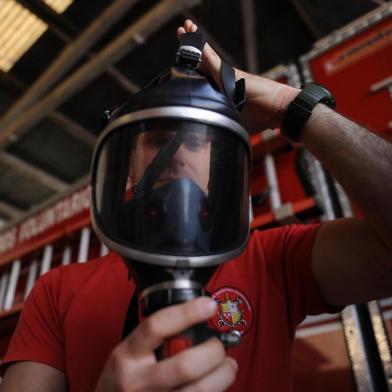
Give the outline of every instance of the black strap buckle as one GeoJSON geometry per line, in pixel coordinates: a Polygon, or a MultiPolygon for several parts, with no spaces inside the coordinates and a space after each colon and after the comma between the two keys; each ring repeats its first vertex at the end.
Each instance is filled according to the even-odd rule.
{"type": "Polygon", "coordinates": [[[235,82],[235,73],[234,69],[222,60],[221,63],[221,69],[220,71],[221,75],[221,79],[224,91],[224,92],[231,102],[233,102],[238,111],[242,109],[246,99],[245,90],[245,80],[246,79],[242,78],[235,82]]]}
{"type": "Polygon", "coordinates": [[[204,46],[206,42],[204,35],[198,32],[189,32],[181,35],[179,39],[180,44],[179,49],[177,53],[177,57],[176,61],[178,65],[179,64],[189,65],[195,69],[197,69],[201,61],[202,53],[204,46]]]}
{"type": "MultiPolygon", "coordinates": [[[[188,65],[195,69],[197,69],[201,61],[202,52],[206,42],[205,34],[200,29],[197,31],[182,34],[179,39],[180,45],[177,54],[176,64],[188,65]]],[[[234,69],[223,61],[221,63],[221,77],[224,93],[240,112],[246,100],[245,91],[245,80],[242,78],[236,82],[234,69]]]]}

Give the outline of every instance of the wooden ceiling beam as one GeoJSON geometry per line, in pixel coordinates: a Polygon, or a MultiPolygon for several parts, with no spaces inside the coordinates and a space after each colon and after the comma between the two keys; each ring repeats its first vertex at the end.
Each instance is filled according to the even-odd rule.
{"type": "Polygon", "coordinates": [[[56,191],[63,191],[68,188],[69,185],[65,182],[35,166],[34,166],[27,162],[14,155],[4,151],[0,151],[0,161],[7,165],[12,166],[15,170],[20,171],[36,180],[47,187],[56,191]]]}
{"type": "Polygon", "coordinates": [[[109,65],[106,69],[106,73],[110,75],[119,85],[121,87],[125,90],[132,94],[137,93],[140,89],[140,87],[135,83],[127,77],[116,68],[112,65],[109,65]]]}
{"type": "Polygon", "coordinates": [[[319,28],[316,25],[306,11],[303,5],[300,0],[290,0],[290,2],[297,13],[307,28],[311,33],[316,40],[320,39],[323,35],[319,28]]]}
{"type": "Polygon", "coordinates": [[[86,53],[127,11],[135,4],[137,0],[116,0],[97,17],[75,40],[65,47],[61,53],[46,70],[27,91],[7,112],[0,120],[0,134],[2,134],[7,127],[20,117],[20,114],[29,108],[58,82],[86,53]]]}
{"type": "Polygon", "coordinates": [[[57,111],[53,111],[55,112],[50,113],[48,117],[52,121],[57,124],[65,131],[75,139],[92,149],[95,147],[96,141],[96,136],[94,135],[79,124],[72,120],[68,117],[57,111]]]}
{"type": "Polygon", "coordinates": [[[18,219],[26,213],[26,211],[19,208],[4,201],[0,201],[0,214],[10,220],[14,220],[18,219]]]}
{"type": "MultiPolygon", "coordinates": [[[[68,133],[74,138],[91,148],[94,148],[96,140],[96,136],[83,127],[82,126],[61,113],[56,111],[52,111],[47,117],[62,129],[68,133]]],[[[5,73],[4,71],[0,71],[0,85],[5,86],[6,90],[10,91],[12,94],[19,95],[23,93],[26,89],[24,83],[22,82],[13,75],[9,73],[5,73]]]]}
{"type": "Polygon", "coordinates": [[[254,0],[244,0],[241,2],[242,8],[242,15],[244,30],[244,35],[246,51],[247,65],[248,71],[254,74],[258,74],[257,48],[257,39],[255,25],[255,17],[254,0]]]}
{"type": "Polygon", "coordinates": [[[381,6],[387,3],[388,0],[370,0],[371,3],[381,6]]]}
{"type": "MultiPolygon", "coordinates": [[[[21,4],[27,8],[46,23],[54,34],[56,35],[67,44],[74,40],[81,32],[72,22],[63,15],[57,13],[42,0],[16,0],[21,4]]],[[[139,91],[140,87],[119,71],[111,64],[106,71],[124,90],[132,94],[139,91]]],[[[90,58],[94,56],[95,52],[88,52],[86,57],[90,58]]]]}
{"type": "MultiPolygon", "coordinates": [[[[74,71],[68,78],[63,81],[49,93],[34,105],[25,111],[23,116],[19,116],[10,123],[4,126],[4,123],[0,123],[0,145],[5,145],[22,134],[35,125],[53,110],[63,103],[71,96],[88,84],[104,71],[108,66],[118,61],[137,46],[144,40],[164,25],[165,23],[184,9],[198,4],[201,0],[163,0],[150,10],[111,42],[94,57],[74,71]]],[[[100,23],[106,23],[101,20],[100,23]]],[[[26,104],[27,98],[23,104],[26,104]]],[[[56,66],[60,67],[61,63],[56,66]]]]}

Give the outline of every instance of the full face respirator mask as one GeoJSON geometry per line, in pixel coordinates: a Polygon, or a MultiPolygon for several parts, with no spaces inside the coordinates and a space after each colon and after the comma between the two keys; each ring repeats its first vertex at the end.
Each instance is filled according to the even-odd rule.
{"type": "MultiPolygon", "coordinates": [[[[182,35],[175,65],[166,70],[141,91],[133,96],[124,104],[107,114],[107,124],[98,141],[94,154],[92,168],[92,216],[94,229],[101,241],[124,258],[137,287],[143,315],[148,315],[162,307],[187,301],[205,293],[203,289],[218,265],[232,259],[241,253],[246,245],[249,234],[249,177],[250,151],[248,135],[241,122],[239,110],[244,102],[244,79],[235,82],[233,69],[222,63],[221,75],[224,92],[198,70],[205,41],[199,33],[187,33],[182,35]]],[[[214,333],[203,325],[186,332],[192,345],[204,340],[214,333]]],[[[238,340],[238,336],[228,334],[220,337],[227,343],[238,340]]]]}

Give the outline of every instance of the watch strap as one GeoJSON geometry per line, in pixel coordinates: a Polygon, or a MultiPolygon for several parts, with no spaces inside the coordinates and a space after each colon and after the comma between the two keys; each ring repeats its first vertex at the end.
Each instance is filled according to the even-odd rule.
{"type": "Polygon", "coordinates": [[[332,108],[335,108],[335,101],[331,93],[324,87],[314,83],[304,85],[301,91],[288,106],[287,111],[282,121],[281,132],[290,139],[296,142],[299,141],[303,128],[306,122],[310,117],[315,106],[321,102],[332,108]]]}

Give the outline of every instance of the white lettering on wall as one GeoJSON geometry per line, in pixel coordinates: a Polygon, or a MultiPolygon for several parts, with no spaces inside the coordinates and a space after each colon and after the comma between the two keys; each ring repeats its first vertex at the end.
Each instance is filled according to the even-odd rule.
{"type": "Polygon", "coordinates": [[[0,254],[4,253],[26,241],[30,240],[37,236],[86,210],[90,209],[90,187],[88,186],[76,192],[64,199],[59,201],[54,205],[29,218],[18,226],[12,228],[1,234],[0,235],[0,254]]]}
{"type": "Polygon", "coordinates": [[[11,249],[16,245],[17,233],[17,227],[13,227],[2,234],[0,236],[0,254],[5,252],[11,249]]]}

